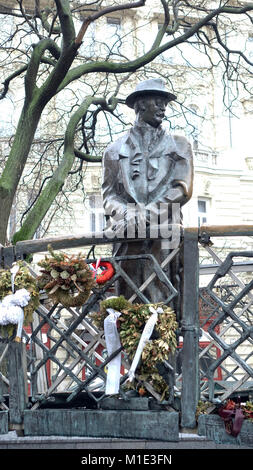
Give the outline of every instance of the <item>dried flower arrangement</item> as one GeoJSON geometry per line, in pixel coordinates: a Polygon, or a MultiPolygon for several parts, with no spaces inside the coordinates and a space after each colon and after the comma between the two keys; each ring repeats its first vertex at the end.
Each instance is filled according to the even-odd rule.
{"type": "MultiPolygon", "coordinates": [[[[27,266],[20,260],[17,264],[19,269],[15,277],[15,290],[26,289],[30,294],[30,300],[27,306],[24,307],[24,326],[28,325],[33,319],[33,313],[39,305],[39,291],[36,280],[31,274],[27,266]]],[[[9,269],[0,269],[0,300],[1,302],[4,298],[12,293],[11,273],[9,269]]],[[[0,326],[0,330],[1,336],[6,337],[10,337],[14,334],[17,324],[9,324],[0,326]]]]}
{"type": "Polygon", "coordinates": [[[204,402],[200,400],[197,407],[196,412],[196,419],[198,420],[199,416],[203,414],[217,414],[223,419],[226,432],[234,437],[237,437],[241,430],[244,419],[253,423],[253,401],[248,400],[244,403],[237,402],[231,399],[227,399],[224,403],[219,404],[216,406],[209,402],[208,401],[204,402]]]}
{"type": "Polygon", "coordinates": [[[127,386],[138,388],[139,394],[143,395],[147,393],[145,386],[145,382],[151,384],[155,391],[161,395],[161,399],[166,399],[169,390],[168,385],[159,373],[156,366],[164,361],[169,359],[170,354],[174,352],[177,346],[176,331],[178,327],[174,311],[169,307],[161,303],[157,304],[131,304],[122,296],[119,297],[113,298],[105,300],[100,303],[100,312],[94,312],[90,315],[94,323],[98,328],[103,329],[104,320],[107,315],[106,308],[113,308],[121,313],[117,324],[122,345],[130,360],[133,360],[143,329],[151,314],[149,307],[151,306],[155,308],[162,307],[163,313],[158,314],[158,319],[155,328],[155,333],[147,343],[144,348],[142,354],[142,360],[137,372],[138,380],[127,386]]]}
{"type": "Polygon", "coordinates": [[[86,264],[86,259],[81,253],[71,256],[61,252],[57,253],[53,251],[52,247],[49,244],[48,249],[51,256],[47,256],[37,264],[43,268],[40,270],[41,274],[37,279],[38,285],[40,289],[44,289],[49,297],[56,303],[60,303],[66,307],[75,307],[82,306],[88,298],[92,289],[95,285],[92,272],[87,263],[86,264]]]}

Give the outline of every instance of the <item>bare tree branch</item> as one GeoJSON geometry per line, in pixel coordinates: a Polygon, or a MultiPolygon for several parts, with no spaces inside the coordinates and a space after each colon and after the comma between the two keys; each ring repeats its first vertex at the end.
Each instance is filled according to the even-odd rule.
{"type": "Polygon", "coordinates": [[[198,97],[199,90],[193,82],[203,83],[208,75],[218,71],[224,90],[223,96],[224,106],[232,116],[242,89],[245,95],[249,94],[252,60],[245,47],[233,46],[233,42],[226,42],[227,25],[232,32],[240,27],[240,19],[249,28],[252,24],[253,3],[218,0],[214,9],[212,1],[160,0],[160,10],[157,18],[151,15],[155,12],[145,10],[141,22],[137,14],[137,27],[134,14],[129,15],[128,29],[117,30],[113,41],[106,42],[105,37],[96,36],[89,41],[88,26],[105,16],[134,9],[141,11],[148,1],[100,0],[79,1],[55,0],[55,8],[42,7],[44,3],[39,0],[34,0],[34,9],[25,10],[25,0],[17,0],[21,8],[11,10],[0,3],[0,12],[13,16],[14,22],[8,34],[11,23],[6,22],[6,32],[1,39],[0,47],[2,62],[1,73],[3,86],[0,98],[15,95],[16,84],[22,90],[22,80],[25,73],[24,104],[15,134],[4,157],[0,156],[4,168],[0,180],[0,211],[5,213],[1,220],[0,241],[4,242],[9,215],[15,196],[20,206],[19,214],[24,213],[22,231],[17,237],[30,236],[37,223],[43,224],[41,215],[46,214],[45,227],[55,210],[53,206],[49,209],[48,202],[53,200],[58,213],[62,200],[69,211],[69,194],[81,184],[85,190],[83,179],[86,162],[101,161],[102,146],[122,132],[123,127],[129,124],[123,113],[124,93],[121,87],[128,82],[158,76],[164,77],[172,91],[179,97],[178,102],[172,105],[170,127],[184,129],[181,124],[172,120],[182,118],[190,133],[195,133],[196,127],[190,116],[204,120],[205,111],[191,111],[189,105],[189,88],[192,101],[198,97]],[[92,105],[86,107],[77,124],[73,125],[82,101],[90,97],[92,105]],[[147,30],[148,23],[152,23],[148,36],[149,51],[140,29],[147,30]],[[43,123],[38,130],[44,134],[40,145],[34,137],[39,122],[43,123]],[[206,60],[204,68],[193,61],[197,56],[206,60]],[[134,41],[134,52],[124,45],[129,41],[134,41]],[[20,196],[24,187],[27,192],[27,199],[20,196]],[[154,32],[158,21],[163,25],[154,32]],[[78,34],[74,31],[76,23],[78,34]]]}
{"type": "Polygon", "coordinates": [[[140,7],[145,5],[146,1],[147,0],[141,0],[131,3],[125,3],[121,5],[117,5],[109,7],[109,6],[89,16],[84,20],[81,28],[76,38],[76,44],[81,44],[81,42],[86,31],[90,23],[95,21],[101,17],[107,15],[116,11],[126,10],[140,7]]]}

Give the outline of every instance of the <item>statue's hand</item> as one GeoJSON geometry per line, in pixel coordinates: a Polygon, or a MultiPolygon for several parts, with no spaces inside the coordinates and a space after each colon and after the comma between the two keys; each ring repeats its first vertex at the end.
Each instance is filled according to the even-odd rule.
{"type": "Polygon", "coordinates": [[[184,197],[184,193],[181,186],[176,186],[175,188],[171,188],[167,193],[164,198],[164,202],[172,203],[176,203],[181,202],[181,201],[184,197]]]}

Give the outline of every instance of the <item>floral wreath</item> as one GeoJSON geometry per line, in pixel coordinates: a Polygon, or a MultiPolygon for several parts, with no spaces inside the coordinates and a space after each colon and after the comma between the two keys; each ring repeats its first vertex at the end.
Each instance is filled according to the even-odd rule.
{"type": "Polygon", "coordinates": [[[119,297],[111,298],[100,302],[100,312],[91,312],[90,316],[95,325],[102,330],[104,326],[104,321],[108,314],[106,309],[111,308],[121,313],[117,321],[117,325],[122,346],[131,361],[133,360],[145,324],[150,317],[150,307],[158,308],[158,306],[162,307],[163,313],[159,314],[157,323],[155,327],[155,333],[147,343],[142,351],[141,362],[137,371],[138,379],[136,378],[133,383],[127,382],[126,386],[137,389],[140,395],[148,394],[145,385],[146,382],[153,386],[154,390],[160,394],[162,400],[168,398],[169,386],[158,372],[157,365],[168,359],[171,353],[175,352],[177,345],[177,338],[176,333],[178,325],[174,311],[169,307],[161,303],[157,304],[132,304],[126,300],[123,296],[119,297]]]}
{"type": "MultiPolygon", "coordinates": [[[[14,286],[16,291],[20,289],[24,289],[30,293],[30,299],[28,303],[24,308],[24,325],[27,325],[33,321],[33,313],[39,305],[39,290],[37,284],[36,278],[31,275],[29,269],[21,260],[14,264],[16,265],[17,271],[15,275],[14,286]]],[[[10,269],[0,269],[0,302],[3,302],[5,298],[13,293],[12,278],[10,269]]],[[[11,322],[8,324],[0,324],[0,332],[2,337],[7,338],[12,337],[16,329],[17,325],[11,322]]]]}
{"type": "Polygon", "coordinates": [[[75,307],[82,306],[88,298],[92,289],[95,285],[95,283],[91,270],[86,262],[86,258],[80,253],[79,254],[70,256],[61,252],[55,253],[50,245],[48,247],[51,257],[47,256],[37,264],[42,267],[41,274],[37,279],[38,285],[40,289],[44,289],[49,297],[56,303],[60,303],[66,307],[75,307]]]}

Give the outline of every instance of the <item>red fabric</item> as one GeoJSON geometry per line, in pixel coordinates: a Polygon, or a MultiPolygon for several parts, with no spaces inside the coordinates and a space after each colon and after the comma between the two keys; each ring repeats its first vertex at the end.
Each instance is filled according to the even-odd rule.
{"type": "MultiPolygon", "coordinates": [[[[103,269],[103,270],[100,274],[96,274],[95,279],[98,284],[103,284],[110,279],[111,279],[115,272],[113,267],[111,263],[107,262],[100,262],[100,263],[99,267],[103,269]]],[[[96,263],[92,263],[92,265],[95,269],[96,266],[96,263]]]]}
{"type": "Polygon", "coordinates": [[[226,406],[222,408],[220,408],[218,412],[221,417],[224,421],[226,432],[236,438],[238,434],[239,434],[245,417],[243,411],[240,406],[236,406],[236,404],[230,400],[229,400],[226,406]]]}

